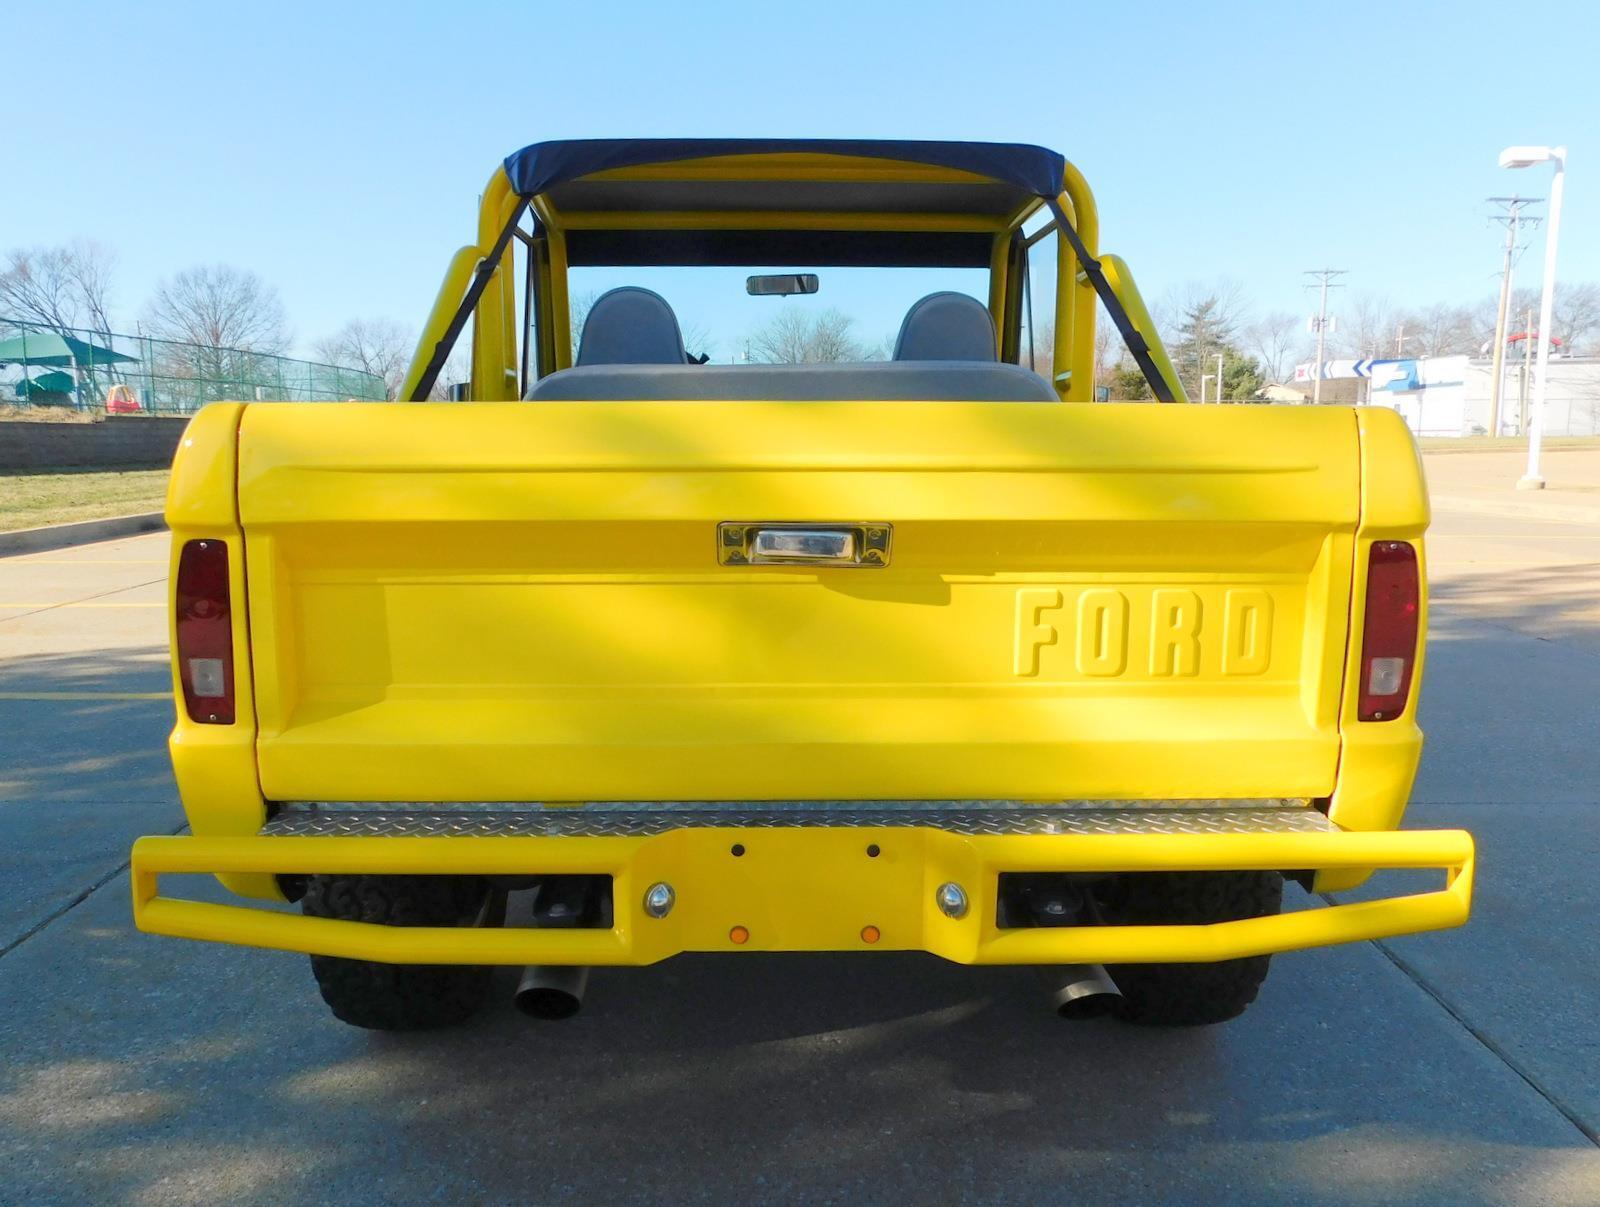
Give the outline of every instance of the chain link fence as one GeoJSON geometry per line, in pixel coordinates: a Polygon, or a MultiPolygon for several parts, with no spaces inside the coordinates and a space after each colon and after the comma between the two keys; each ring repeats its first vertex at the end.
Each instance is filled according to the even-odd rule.
{"type": "Polygon", "coordinates": [[[0,318],[0,408],[28,411],[166,415],[189,415],[212,401],[383,401],[387,395],[382,377],[349,368],[239,349],[214,347],[126,334],[54,327],[0,318]]]}

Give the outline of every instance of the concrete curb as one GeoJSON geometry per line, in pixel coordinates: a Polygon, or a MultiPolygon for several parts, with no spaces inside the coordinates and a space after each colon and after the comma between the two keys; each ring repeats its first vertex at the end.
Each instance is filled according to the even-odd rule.
{"type": "Polygon", "coordinates": [[[161,530],[165,527],[163,513],[157,512],[114,517],[0,533],[0,557],[44,551],[121,538],[161,530]]]}
{"type": "Polygon", "coordinates": [[[1437,509],[1495,515],[1507,518],[1544,520],[1550,522],[1600,525],[1600,507],[1587,507],[1582,505],[1525,503],[1510,499],[1503,500],[1444,495],[1433,495],[1430,500],[1437,509]]]}

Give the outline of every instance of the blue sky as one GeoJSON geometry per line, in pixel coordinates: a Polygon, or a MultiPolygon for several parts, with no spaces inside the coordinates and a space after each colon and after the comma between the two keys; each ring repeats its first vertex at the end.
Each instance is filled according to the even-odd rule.
{"type": "MultiPolygon", "coordinates": [[[[602,136],[893,136],[1033,141],[1060,149],[1081,166],[1099,196],[1105,249],[1124,255],[1152,299],[1192,281],[1236,278],[1261,308],[1306,310],[1301,270],[1326,264],[1349,269],[1349,293],[1383,295],[1397,306],[1476,300],[1492,291],[1500,253],[1483,198],[1507,192],[1546,194],[1549,170],[1499,171],[1495,154],[1510,142],[1567,142],[1570,152],[1560,277],[1600,280],[1600,4],[1214,4],[747,3],[550,5],[453,3],[87,4],[57,1],[7,11],[0,249],[94,237],[118,251],[121,325],[131,325],[161,274],[198,263],[225,262],[256,271],[279,289],[301,348],[355,316],[422,322],[450,252],[472,234],[477,191],[506,152],[540,138],[602,136]]],[[[1518,284],[1535,283],[1539,246],[1524,259],[1518,284]]],[[[711,326],[739,322],[734,309],[695,316],[711,326]]],[[[893,323],[868,313],[868,335],[893,323]]]]}

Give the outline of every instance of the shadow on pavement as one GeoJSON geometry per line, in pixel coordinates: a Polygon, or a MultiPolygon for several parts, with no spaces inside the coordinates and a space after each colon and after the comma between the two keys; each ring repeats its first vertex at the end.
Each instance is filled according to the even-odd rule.
{"type": "Polygon", "coordinates": [[[567,1024],[531,1024],[508,1006],[516,972],[501,970],[490,1009],[457,1032],[394,1036],[353,1031],[326,1015],[303,959],[129,935],[122,878],[1,963],[0,1153],[17,1191],[114,1201],[273,1202],[334,1198],[466,1201],[817,1199],[897,1201],[915,1194],[946,1200],[1457,1202],[1487,1198],[1561,1198],[1600,1177],[1600,1155],[1459,1028],[1441,1026],[1438,1008],[1367,946],[1281,958],[1259,1004],[1238,1023],[1203,1031],[1163,1031],[1057,1020],[1046,1006],[1047,982],[1033,969],[964,969],[923,955],[682,957],[651,969],[598,971],[583,1015],[567,1024]]]}

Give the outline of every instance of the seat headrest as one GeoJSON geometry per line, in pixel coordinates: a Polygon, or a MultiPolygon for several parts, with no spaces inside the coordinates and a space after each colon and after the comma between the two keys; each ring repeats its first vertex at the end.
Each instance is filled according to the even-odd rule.
{"type": "Polygon", "coordinates": [[[893,358],[898,361],[997,361],[997,344],[995,326],[988,309],[974,298],[955,291],[942,291],[927,295],[912,306],[905,317],[896,342],[893,358]]]}
{"type": "Polygon", "coordinates": [[[634,364],[683,364],[687,360],[678,323],[673,310],[661,296],[644,288],[629,286],[610,290],[599,297],[590,308],[582,329],[576,364],[580,366],[634,364]]]}

